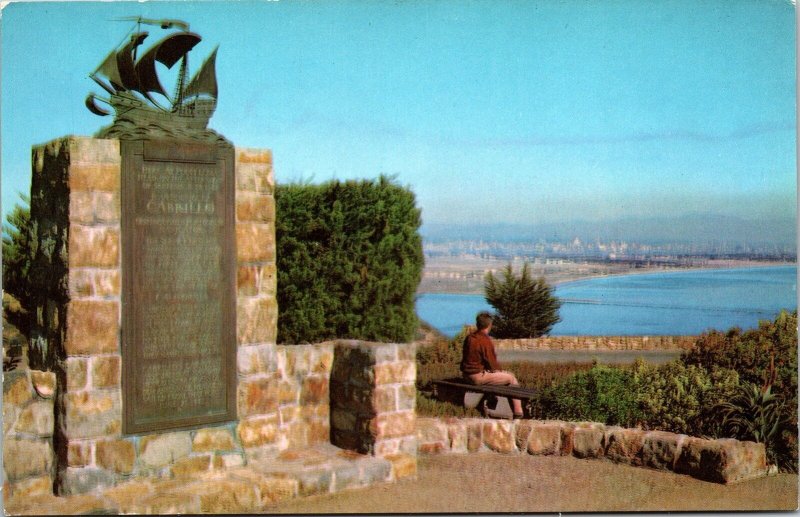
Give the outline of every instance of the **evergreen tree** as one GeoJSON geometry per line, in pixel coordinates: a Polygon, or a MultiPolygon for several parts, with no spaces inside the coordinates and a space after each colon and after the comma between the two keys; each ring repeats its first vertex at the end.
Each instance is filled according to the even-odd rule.
{"type": "Polygon", "coordinates": [[[497,278],[490,272],[485,277],[485,297],[487,302],[496,309],[491,333],[499,338],[533,338],[548,334],[554,325],[560,321],[559,310],[561,303],[553,294],[554,290],[543,278],[532,279],[527,262],[524,264],[519,276],[514,274],[510,262],[502,272],[502,278],[497,278]]]}
{"type": "Polygon", "coordinates": [[[32,257],[30,229],[30,211],[28,197],[20,195],[23,204],[17,204],[7,216],[7,224],[3,224],[2,251],[3,279],[3,291],[15,297],[22,309],[18,311],[6,310],[6,318],[24,334],[28,335],[29,323],[25,313],[32,307],[32,289],[29,274],[32,257]]]}

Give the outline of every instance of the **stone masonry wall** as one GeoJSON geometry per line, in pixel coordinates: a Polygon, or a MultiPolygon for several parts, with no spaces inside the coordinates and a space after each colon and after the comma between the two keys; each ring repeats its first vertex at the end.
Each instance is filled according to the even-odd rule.
{"type": "Polygon", "coordinates": [[[417,441],[415,431],[416,375],[415,344],[391,344],[343,340],[335,342],[333,367],[330,382],[331,443],[339,447],[388,459],[392,462],[398,478],[416,474],[417,441]]]}
{"type": "Polygon", "coordinates": [[[767,473],[766,454],[763,444],[726,439],[709,440],[666,432],[624,428],[589,422],[538,421],[528,420],[495,420],[475,418],[464,419],[452,418],[421,418],[416,421],[419,451],[423,454],[484,452],[491,451],[498,453],[567,456],[571,455],[580,458],[605,458],[615,462],[685,474],[710,482],[727,483],[763,476],[767,473]]]}
{"type": "Polygon", "coordinates": [[[44,372],[30,369],[26,367],[4,372],[3,387],[3,467],[4,480],[3,495],[6,502],[13,496],[24,497],[52,493],[55,470],[55,455],[53,447],[55,376],[52,372],[44,372]]]}
{"type": "Polygon", "coordinates": [[[608,351],[629,350],[689,350],[693,348],[698,336],[546,336],[541,338],[523,339],[494,339],[496,349],[519,350],[592,350],[608,351]]]}

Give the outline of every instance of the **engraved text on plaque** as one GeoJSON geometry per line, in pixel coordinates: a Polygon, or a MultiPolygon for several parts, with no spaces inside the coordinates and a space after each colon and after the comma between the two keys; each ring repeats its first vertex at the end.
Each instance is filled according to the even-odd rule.
{"type": "Polygon", "coordinates": [[[122,227],[123,251],[123,371],[125,432],[131,433],[190,426],[235,419],[235,282],[233,149],[213,145],[165,141],[123,142],[122,227]]]}

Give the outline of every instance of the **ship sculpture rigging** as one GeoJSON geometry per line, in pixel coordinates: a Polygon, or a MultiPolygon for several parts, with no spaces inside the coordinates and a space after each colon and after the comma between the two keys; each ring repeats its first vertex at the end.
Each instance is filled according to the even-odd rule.
{"type": "Polygon", "coordinates": [[[103,116],[110,115],[109,107],[115,112],[114,124],[100,132],[108,136],[136,129],[151,131],[156,130],[184,134],[204,131],[216,107],[218,93],[215,66],[217,47],[212,51],[191,79],[187,80],[188,68],[188,53],[202,40],[199,35],[189,31],[188,24],[179,20],[154,20],[142,18],[128,18],[136,21],[135,27],[118,48],[113,49],[90,76],[109,96],[105,97],[92,93],[88,95],[85,102],[87,107],[92,113],[103,116]],[[163,29],[178,29],[165,36],[143,52],[138,51],[150,33],[139,30],[142,24],[159,26],[163,29]],[[166,90],[159,79],[156,63],[160,63],[171,70],[177,63],[179,67],[177,83],[171,93],[166,90]]]}

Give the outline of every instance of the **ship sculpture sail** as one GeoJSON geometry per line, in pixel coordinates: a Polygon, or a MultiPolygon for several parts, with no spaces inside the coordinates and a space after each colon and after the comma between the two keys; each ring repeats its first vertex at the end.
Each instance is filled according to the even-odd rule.
{"type": "Polygon", "coordinates": [[[147,130],[159,130],[185,135],[205,130],[216,106],[218,92],[215,68],[217,49],[213,50],[192,78],[187,83],[188,53],[202,40],[199,35],[188,30],[188,24],[175,20],[148,20],[137,18],[137,28],[143,23],[157,24],[164,28],[179,26],[182,30],[168,35],[137,57],[139,48],[150,33],[136,30],[125,43],[110,53],[90,76],[99,85],[109,94],[107,99],[91,92],[84,101],[91,112],[101,116],[110,115],[111,111],[100,103],[112,108],[115,114],[114,125],[102,131],[106,136],[132,129],[147,130]],[[159,78],[156,63],[161,63],[170,69],[180,61],[178,83],[172,96],[166,91],[159,78]],[[164,97],[160,102],[157,96],[164,97]]]}

